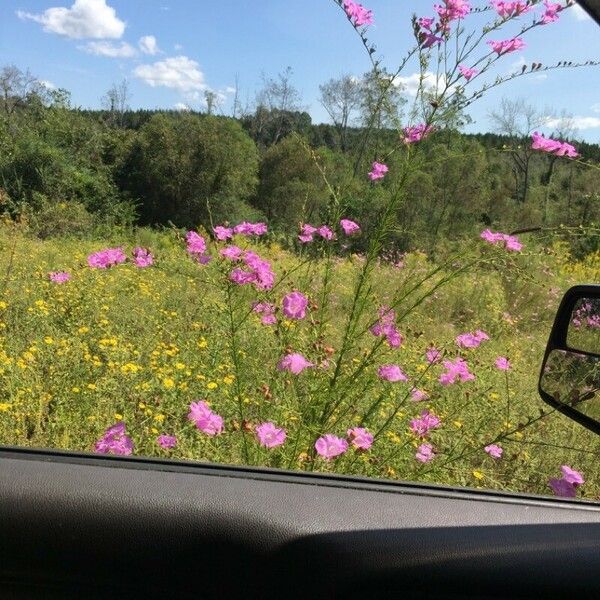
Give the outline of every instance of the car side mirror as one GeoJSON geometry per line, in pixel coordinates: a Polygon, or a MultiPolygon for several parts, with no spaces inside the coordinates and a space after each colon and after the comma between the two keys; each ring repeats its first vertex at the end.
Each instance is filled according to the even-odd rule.
{"type": "Polygon", "coordinates": [[[581,285],[571,288],[563,297],[556,316],[547,346],[539,379],[538,390],[543,400],[567,416],[600,435],[600,285],[581,285]]]}

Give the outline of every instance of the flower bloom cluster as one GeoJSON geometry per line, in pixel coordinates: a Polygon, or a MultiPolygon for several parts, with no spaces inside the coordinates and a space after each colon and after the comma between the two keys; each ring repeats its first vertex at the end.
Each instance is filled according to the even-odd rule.
{"type": "Polygon", "coordinates": [[[71,279],[71,275],[67,272],[62,271],[60,272],[51,272],[47,275],[51,281],[58,284],[63,284],[71,279]]]}
{"type": "Polygon", "coordinates": [[[504,371],[510,370],[511,366],[511,364],[509,360],[505,357],[500,356],[496,358],[495,363],[495,367],[500,370],[506,370],[504,371]]]}
{"type": "Polygon", "coordinates": [[[315,365],[306,359],[300,353],[290,353],[283,357],[279,362],[276,368],[281,371],[288,371],[295,375],[299,374],[306,368],[314,367],[315,365]]]}
{"type": "Polygon", "coordinates": [[[261,446],[271,449],[281,445],[284,443],[287,436],[285,429],[279,428],[272,422],[264,422],[256,427],[255,431],[258,439],[261,446]]]}
{"type": "Polygon", "coordinates": [[[476,332],[470,333],[465,333],[460,335],[456,337],[455,341],[458,346],[464,348],[477,348],[483,341],[487,341],[491,338],[482,330],[477,330],[476,332]]]}
{"type": "Polygon", "coordinates": [[[409,381],[407,376],[398,365],[394,364],[387,364],[379,367],[378,371],[378,375],[380,379],[390,382],[409,381]]]}
{"type": "Polygon", "coordinates": [[[415,388],[414,387],[412,391],[411,389],[411,400],[415,402],[419,402],[428,400],[429,399],[429,395],[426,391],[415,388]]]}
{"type": "Polygon", "coordinates": [[[126,455],[131,455],[133,451],[133,443],[131,439],[126,433],[126,426],[124,422],[118,422],[106,430],[101,438],[95,443],[95,452],[103,454],[126,455]]]}
{"type": "Polygon", "coordinates": [[[410,126],[403,129],[404,137],[404,143],[409,144],[415,143],[420,141],[429,135],[433,131],[433,127],[423,123],[414,126],[410,126]]]}
{"type": "Polygon", "coordinates": [[[266,234],[268,230],[267,225],[261,222],[257,223],[242,222],[234,227],[233,228],[220,225],[214,227],[213,231],[217,240],[222,241],[226,241],[232,238],[234,235],[259,236],[266,234]]]}
{"type": "Polygon", "coordinates": [[[410,430],[416,435],[423,438],[428,437],[430,430],[435,429],[441,426],[441,419],[427,409],[421,413],[421,415],[411,420],[410,425],[410,430]]]}
{"type": "Polygon", "coordinates": [[[359,427],[355,427],[347,430],[347,435],[350,442],[355,449],[365,451],[369,449],[372,445],[374,441],[374,436],[365,428],[359,427]]]}
{"type": "Polygon", "coordinates": [[[498,232],[493,232],[487,228],[480,234],[480,238],[493,245],[503,244],[507,250],[517,252],[521,250],[523,246],[521,242],[514,236],[498,232]]]}
{"type": "Polygon", "coordinates": [[[354,26],[359,27],[370,25],[373,23],[373,16],[372,11],[365,8],[360,4],[351,0],[344,0],[343,7],[348,17],[352,22],[354,26]]]}
{"type": "Polygon", "coordinates": [[[389,167],[385,164],[376,161],[372,163],[372,168],[368,175],[368,176],[371,181],[375,181],[384,178],[386,174],[389,170],[389,167]]]}
{"type": "Polygon", "coordinates": [[[360,226],[355,222],[351,220],[347,219],[340,219],[340,225],[345,235],[349,236],[354,234],[360,233],[360,226]]]}
{"type": "Polygon", "coordinates": [[[512,1],[496,0],[492,0],[491,3],[493,7],[497,12],[500,17],[505,19],[522,15],[530,11],[532,7],[522,0],[512,1]]]}
{"type": "MultiPolygon", "coordinates": [[[[230,281],[239,285],[251,284],[260,290],[269,289],[273,287],[275,279],[275,275],[269,262],[262,259],[254,252],[248,251],[238,253],[239,248],[233,247],[232,255],[226,257],[235,260],[242,260],[248,270],[237,268],[233,269],[229,276],[230,281]]],[[[221,254],[225,256],[224,251],[228,249],[222,249],[221,254]]]]}
{"type": "Polygon", "coordinates": [[[366,451],[370,449],[374,441],[374,436],[366,428],[360,427],[354,427],[347,430],[347,440],[330,433],[325,434],[317,439],[314,446],[318,455],[328,461],[344,453],[348,450],[350,443],[357,451],[366,451]]]}
{"type": "Polygon", "coordinates": [[[402,344],[403,340],[395,325],[396,316],[394,310],[384,306],[379,309],[379,320],[370,328],[370,332],[377,337],[384,336],[386,339],[390,347],[398,347],[402,344]]]}
{"type": "Polygon", "coordinates": [[[556,496],[563,497],[575,497],[577,487],[584,484],[585,482],[583,475],[579,472],[566,465],[561,466],[562,478],[551,478],[549,481],[549,485],[556,496]]]}
{"type": "Polygon", "coordinates": [[[214,436],[222,433],[224,426],[223,418],[212,410],[205,401],[199,401],[190,403],[190,410],[187,418],[194,423],[197,428],[204,433],[210,436],[214,436]]]}
{"type": "Polygon", "coordinates": [[[579,155],[575,147],[568,143],[544,137],[543,135],[538,132],[532,132],[532,149],[539,150],[558,156],[565,156],[569,158],[577,158],[579,155]]]}
{"type": "Polygon", "coordinates": [[[154,263],[154,257],[148,249],[140,247],[136,247],[133,251],[133,257],[135,265],[140,268],[144,268],[150,266],[154,263]]]}
{"type": "Polygon", "coordinates": [[[158,436],[157,441],[158,445],[165,449],[171,449],[177,446],[177,440],[176,436],[172,435],[167,435],[163,434],[158,436]]]}
{"type": "Polygon", "coordinates": [[[333,231],[330,227],[323,225],[319,227],[315,227],[309,224],[303,224],[301,227],[301,231],[298,237],[299,241],[303,243],[308,243],[314,241],[315,234],[328,241],[335,239],[335,235],[333,231]]]}
{"type": "Polygon", "coordinates": [[[211,259],[210,255],[205,254],[207,249],[206,242],[202,236],[200,236],[197,232],[189,231],[186,235],[187,251],[191,256],[195,257],[200,264],[207,264],[211,259]]]}
{"type": "Polygon", "coordinates": [[[545,11],[542,16],[541,23],[543,24],[547,24],[558,21],[559,17],[558,13],[564,9],[560,3],[553,3],[548,0],[544,0],[545,11]]]}
{"type": "Polygon", "coordinates": [[[462,76],[468,81],[470,81],[473,77],[479,73],[479,71],[478,70],[474,68],[470,68],[463,65],[459,65],[458,68],[462,76]]]}
{"type": "Polygon", "coordinates": [[[419,462],[426,463],[430,462],[435,458],[435,453],[431,444],[427,443],[423,443],[418,447],[416,452],[415,457],[419,462]]]}
{"type": "Polygon", "coordinates": [[[572,326],[577,329],[583,326],[593,329],[600,328],[600,314],[590,302],[586,302],[580,306],[577,310],[574,311],[572,320],[571,321],[572,326]]]}
{"type": "Polygon", "coordinates": [[[446,371],[439,376],[439,382],[443,385],[449,385],[454,384],[458,379],[462,382],[470,381],[475,379],[475,375],[469,371],[468,365],[466,361],[460,357],[453,360],[444,360],[443,365],[446,371]]]}
{"type": "Polygon", "coordinates": [[[439,14],[441,24],[446,24],[453,20],[464,18],[472,10],[468,0],[444,0],[444,6],[440,5],[434,5],[435,11],[439,14]]]}
{"type": "Polygon", "coordinates": [[[253,311],[256,313],[261,315],[261,323],[264,325],[272,325],[276,323],[277,319],[274,313],[275,313],[276,308],[274,304],[263,302],[255,302],[253,305],[253,311]]]}
{"type": "Polygon", "coordinates": [[[499,56],[516,51],[517,51],[526,47],[526,43],[520,38],[515,37],[510,39],[498,41],[493,41],[491,40],[486,43],[491,47],[493,52],[496,52],[499,56]]]}
{"type": "Polygon", "coordinates": [[[429,347],[426,352],[426,359],[429,364],[435,364],[435,363],[440,361],[442,356],[442,352],[436,348],[434,347],[429,347]]]}
{"type": "Polygon", "coordinates": [[[490,456],[495,459],[500,459],[503,453],[503,449],[499,446],[495,444],[492,444],[485,446],[484,451],[490,456]]]}
{"type": "Polygon", "coordinates": [[[301,320],[305,318],[308,305],[308,300],[306,296],[300,292],[295,291],[285,295],[282,302],[283,308],[283,313],[287,318],[295,320],[301,320]]]}
{"type": "Polygon", "coordinates": [[[122,249],[123,248],[107,248],[87,256],[87,260],[88,266],[92,268],[105,269],[118,264],[124,263],[126,260],[126,256],[122,249]]]}

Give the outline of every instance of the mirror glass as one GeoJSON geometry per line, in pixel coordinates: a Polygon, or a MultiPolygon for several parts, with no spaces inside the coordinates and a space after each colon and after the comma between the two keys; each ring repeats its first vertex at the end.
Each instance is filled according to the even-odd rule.
{"type": "MultiPolygon", "coordinates": [[[[564,350],[554,350],[549,354],[545,364],[540,382],[542,390],[559,402],[569,406],[584,415],[596,420],[600,420],[600,356],[592,356],[564,350]]],[[[596,335],[600,335],[600,329],[596,329],[596,335]]]]}
{"type": "Polygon", "coordinates": [[[600,354],[600,298],[580,298],[576,303],[572,313],[567,334],[567,344],[571,349],[596,354],[600,354]]]}

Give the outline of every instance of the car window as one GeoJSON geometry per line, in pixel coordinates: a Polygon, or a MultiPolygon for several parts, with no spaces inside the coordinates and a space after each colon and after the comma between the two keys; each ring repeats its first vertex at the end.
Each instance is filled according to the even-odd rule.
{"type": "MultiPolygon", "coordinates": [[[[561,296],[571,285],[600,280],[600,107],[598,103],[600,40],[596,23],[575,2],[454,0],[414,2],[331,0],[197,3],[191,0],[24,0],[0,5],[0,214],[0,444],[258,466],[583,498],[598,500],[598,437],[541,402],[536,387],[546,342],[561,296]]],[[[598,352],[597,323],[589,318],[575,333],[598,352]]]]}

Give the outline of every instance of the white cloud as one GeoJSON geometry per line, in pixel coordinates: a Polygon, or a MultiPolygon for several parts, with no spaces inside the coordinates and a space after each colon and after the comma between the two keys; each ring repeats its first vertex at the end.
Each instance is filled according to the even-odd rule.
{"type": "Polygon", "coordinates": [[[177,56],[153,63],[140,65],[133,70],[134,75],[152,87],[165,87],[175,89],[183,93],[188,93],[197,90],[203,90],[207,88],[203,74],[200,70],[197,62],[185,56],[177,56]]]}
{"type": "Polygon", "coordinates": [[[177,102],[174,106],[175,109],[179,111],[184,111],[186,112],[191,110],[191,108],[186,104],[181,102],[177,102]]]}
{"type": "Polygon", "coordinates": [[[138,44],[139,48],[144,54],[155,55],[160,52],[157,43],[155,36],[149,35],[140,38],[138,44]]]}
{"type": "MultiPolygon", "coordinates": [[[[583,129],[600,128],[600,117],[588,117],[576,116],[568,119],[569,124],[573,126],[576,129],[583,129]]],[[[565,120],[560,118],[554,118],[548,117],[545,122],[546,126],[550,128],[560,127],[564,124],[565,120]]]]}
{"type": "Polygon", "coordinates": [[[591,110],[595,113],[600,113],[600,103],[597,103],[591,106],[591,110]]]}
{"type": "Polygon", "coordinates": [[[46,32],[54,33],[74,39],[83,39],[88,38],[101,39],[106,38],[117,39],[122,37],[126,24],[117,17],[115,9],[107,5],[105,0],[75,0],[71,8],[61,7],[55,7],[49,8],[40,14],[34,14],[21,11],[17,11],[17,16],[24,20],[32,20],[41,24],[46,32]]]}
{"type": "Polygon", "coordinates": [[[176,43],[173,47],[175,51],[179,51],[183,50],[183,46],[181,44],[176,43]]]}
{"type": "Polygon", "coordinates": [[[58,89],[56,85],[52,82],[47,80],[38,80],[38,83],[46,89],[51,91],[54,90],[58,89]]]}
{"type": "MultiPolygon", "coordinates": [[[[436,87],[441,93],[446,85],[446,79],[444,75],[437,78],[436,74],[427,70],[423,75],[422,83],[420,73],[414,73],[406,77],[398,76],[394,81],[394,85],[402,87],[402,91],[410,96],[416,96],[420,85],[422,85],[423,90],[427,92],[431,92],[436,90],[436,87]]],[[[450,86],[448,91],[452,91],[453,86],[450,86]]]]}
{"type": "Polygon", "coordinates": [[[229,94],[235,94],[237,90],[236,89],[235,87],[231,86],[227,86],[224,91],[224,93],[229,94]]]}
{"type": "Polygon", "coordinates": [[[136,49],[126,42],[121,42],[120,44],[116,44],[106,41],[92,41],[83,46],[79,48],[91,54],[113,58],[130,58],[137,55],[136,49]]]}
{"type": "Polygon", "coordinates": [[[591,18],[589,14],[580,6],[576,3],[571,9],[573,14],[577,20],[583,21],[586,20],[590,20],[591,18]]]}

